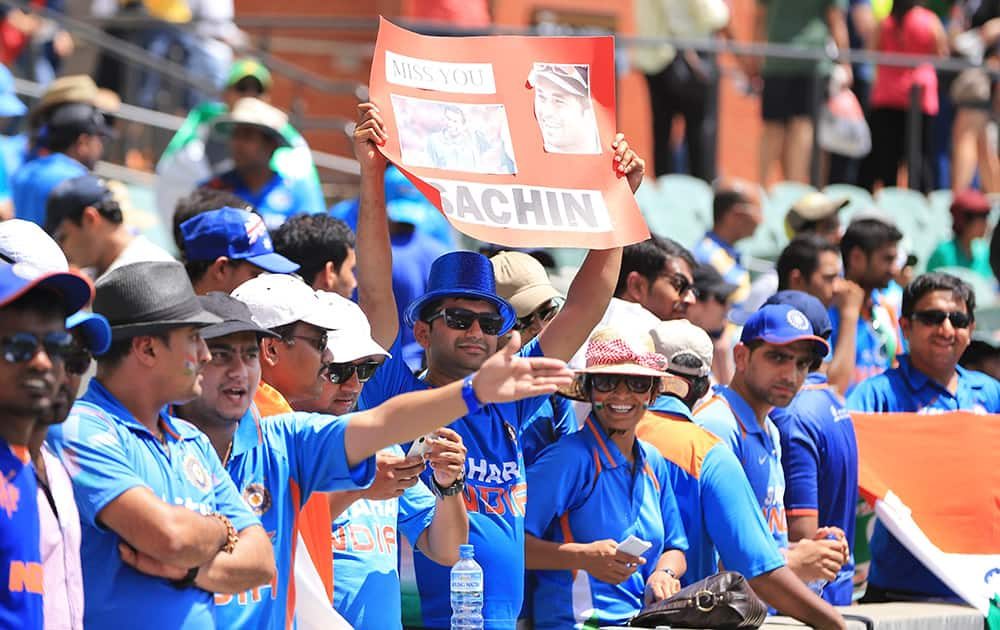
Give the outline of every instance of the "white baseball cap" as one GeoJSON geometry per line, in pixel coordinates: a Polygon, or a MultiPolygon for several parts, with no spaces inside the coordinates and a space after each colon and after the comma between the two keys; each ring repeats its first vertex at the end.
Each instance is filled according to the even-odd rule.
{"type": "Polygon", "coordinates": [[[370,356],[378,356],[391,357],[391,355],[372,338],[369,321],[358,305],[336,293],[317,291],[320,299],[325,305],[327,312],[337,319],[338,327],[328,333],[327,347],[331,352],[335,363],[346,363],[370,356]]]}
{"type": "Polygon", "coordinates": [[[233,297],[243,302],[250,308],[252,319],[263,328],[271,329],[301,321],[328,331],[337,329],[339,325],[338,317],[320,297],[318,292],[314,290],[299,278],[285,274],[268,274],[260,275],[243,283],[232,292],[233,297]]]}
{"type": "Polygon", "coordinates": [[[12,219],[0,222],[0,256],[12,263],[28,263],[33,267],[45,272],[68,272],[68,264],[65,255],[59,245],[39,226],[32,222],[19,219],[12,219]]]}

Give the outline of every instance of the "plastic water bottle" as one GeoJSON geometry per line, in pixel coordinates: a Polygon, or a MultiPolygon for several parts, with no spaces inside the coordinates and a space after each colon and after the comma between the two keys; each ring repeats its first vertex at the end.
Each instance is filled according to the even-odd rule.
{"type": "Polygon", "coordinates": [[[453,566],[450,575],[450,595],[452,611],[451,624],[451,630],[480,630],[485,626],[482,614],[484,579],[482,568],[474,559],[474,545],[465,544],[460,546],[460,561],[453,566]]]}

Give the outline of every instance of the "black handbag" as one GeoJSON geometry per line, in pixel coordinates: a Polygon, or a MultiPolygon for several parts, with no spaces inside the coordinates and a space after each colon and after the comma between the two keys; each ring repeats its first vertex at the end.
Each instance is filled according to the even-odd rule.
{"type": "Polygon", "coordinates": [[[758,628],[766,621],[767,607],[754,593],[742,575],[731,571],[724,571],[687,586],[674,595],[644,608],[628,623],[628,627],[651,628],[667,625],[680,628],[741,630],[758,628]]]}

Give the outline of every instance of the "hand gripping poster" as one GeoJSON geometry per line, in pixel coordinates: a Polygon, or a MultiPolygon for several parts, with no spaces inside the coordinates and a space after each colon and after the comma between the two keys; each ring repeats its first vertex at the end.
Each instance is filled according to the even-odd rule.
{"type": "Polygon", "coordinates": [[[573,247],[601,249],[639,242],[650,235],[626,180],[614,171],[612,141],[615,135],[614,46],[612,37],[432,37],[415,34],[381,19],[370,78],[370,97],[381,112],[389,138],[380,149],[439,208],[455,228],[469,236],[495,244],[522,247],[573,247]]]}

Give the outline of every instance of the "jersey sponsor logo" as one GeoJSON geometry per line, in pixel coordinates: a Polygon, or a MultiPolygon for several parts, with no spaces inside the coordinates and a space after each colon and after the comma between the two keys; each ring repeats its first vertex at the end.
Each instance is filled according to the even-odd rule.
{"type": "Polygon", "coordinates": [[[527,498],[527,484],[522,482],[509,488],[486,486],[470,483],[466,483],[463,493],[465,505],[468,512],[498,515],[504,515],[509,513],[517,517],[524,517],[527,498]]]}
{"type": "Polygon", "coordinates": [[[760,465],[764,465],[768,458],[768,455],[765,454],[758,457],[758,464],[760,465]]]}
{"type": "Polygon", "coordinates": [[[829,409],[830,415],[834,423],[838,423],[842,421],[851,419],[850,412],[846,408],[836,405],[830,405],[829,409]]]}
{"type": "Polygon", "coordinates": [[[268,490],[263,484],[257,483],[251,483],[247,485],[242,494],[243,499],[252,512],[258,516],[263,515],[271,506],[272,501],[271,496],[268,490]]]}
{"type": "Polygon", "coordinates": [[[25,592],[35,594],[44,594],[43,565],[38,562],[27,562],[11,560],[9,566],[9,571],[8,590],[12,593],[16,593],[25,592]]]}
{"type": "Polygon", "coordinates": [[[482,458],[468,457],[466,465],[466,481],[479,481],[485,483],[493,483],[497,484],[506,483],[513,480],[517,480],[520,476],[520,468],[517,461],[508,461],[500,463],[492,463],[482,458]]]}
{"type": "Polygon", "coordinates": [[[18,510],[20,495],[20,489],[10,481],[15,477],[15,472],[11,471],[5,476],[0,476],[0,509],[6,512],[8,519],[13,518],[13,516],[18,510]]]}
{"type": "Polygon", "coordinates": [[[378,553],[395,557],[398,551],[398,538],[396,526],[388,525],[380,525],[376,523],[348,523],[334,529],[332,533],[332,544],[334,551],[362,553],[378,553]]]}
{"type": "Polygon", "coordinates": [[[771,532],[775,534],[787,534],[787,517],[783,500],[785,489],[784,487],[769,486],[763,507],[763,514],[766,521],[771,532]]]}
{"type": "Polygon", "coordinates": [[[211,477],[199,458],[193,453],[188,453],[183,462],[183,469],[186,477],[195,487],[207,493],[211,488],[211,477]]]}
{"type": "Polygon", "coordinates": [[[263,589],[269,589],[270,593],[270,599],[275,601],[278,590],[277,585],[278,575],[276,570],[270,583],[255,587],[247,591],[236,594],[214,594],[214,601],[217,606],[223,606],[231,603],[235,603],[240,606],[245,606],[258,603],[265,599],[263,589]]]}

